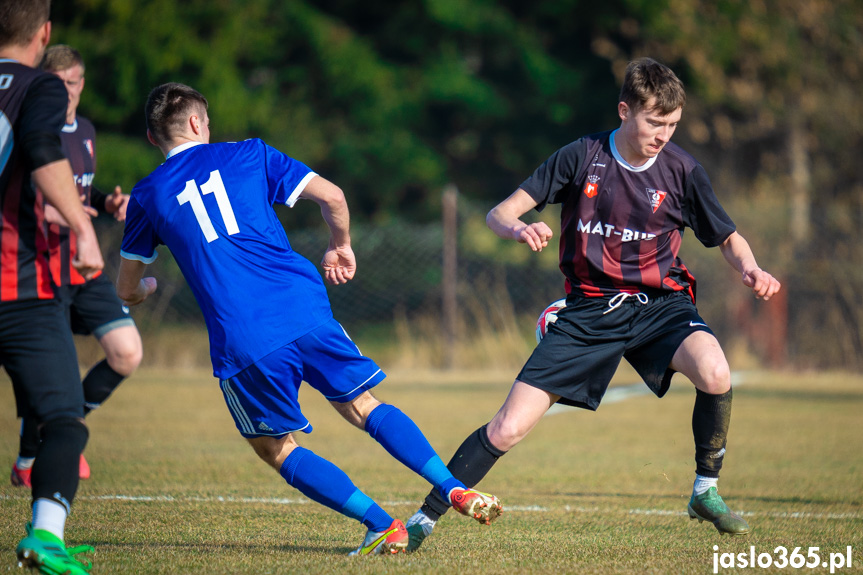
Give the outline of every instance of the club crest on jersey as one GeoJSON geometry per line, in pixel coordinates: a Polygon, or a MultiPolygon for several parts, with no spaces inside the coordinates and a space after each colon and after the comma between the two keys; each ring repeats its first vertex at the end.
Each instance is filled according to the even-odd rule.
{"type": "Polygon", "coordinates": [[[585,195],[589,198],[594,198],[598,193],[598,182],[600,179],[600,177],[596,175],[592,174],[587,177],[587,181],[585,187],[583,191],[585,195]]]}
{"type": "Polygon", "coordinates": [[[663,201],[667,194],[666,192],[648,188],[646,190],[653,212],[655,213],[663,201]]]}
{"type": "Polygon", "coordinates": [[[91,139],[83,139],[83,144],[87,151],[91,157],[91,159],[94,155],[93,143],[91,139]]]}

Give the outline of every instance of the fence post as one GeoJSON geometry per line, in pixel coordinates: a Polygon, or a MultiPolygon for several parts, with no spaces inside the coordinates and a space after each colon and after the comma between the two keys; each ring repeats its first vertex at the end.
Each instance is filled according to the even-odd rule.
{"type": "Polygon", "coordinates": [[[444,188],[442,200],[443,235],[442,305],[443,326],[443,361],[445,369],[450,370],[455,366],[455,361],[457,330],[457,223],[457,202],[458,192],[455,184],[449,184],[444,188]]]}

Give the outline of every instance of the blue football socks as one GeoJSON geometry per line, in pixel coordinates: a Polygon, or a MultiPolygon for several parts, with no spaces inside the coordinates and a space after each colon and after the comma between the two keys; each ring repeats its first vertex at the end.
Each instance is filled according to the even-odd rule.
{"type": "Polygon", "coordinates": [[[280,474],[288,483],[310,499],[361,522],[371,531],[383,531],[391,525],[394,519],[370,498],[360,491],[340,468],[309,450],[301,447],[296,447],[286,458],[281,467],[280,474]]]}
{"type": "Polygon", "coordinates": [[[455,488],[465,489],[465,485],[454,477],[429,443],[421,431],[409,417],[393,405],[381,404],[370,413],[365,424],[365,428],[369,435],[377,441],[396,459],[431,483],[448,502],[450,491],[455,488]]]}

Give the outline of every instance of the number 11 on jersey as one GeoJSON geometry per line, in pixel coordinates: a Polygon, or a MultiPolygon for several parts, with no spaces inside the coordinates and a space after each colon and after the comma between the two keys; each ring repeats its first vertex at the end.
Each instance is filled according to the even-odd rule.
{"type": "Polygon", "coordinates": [[[229,235],[239,234],[239,228],[222,179],[218,169],[210,172],[210,177],[207,182],[200,186],[200,191],[194,179],[187,181],[185,189],[176,196],[180,205],[190,203],[198,223],[208,243],[218,239],[218,235],[207,212],[201,192],[205,195],[214,194],[226,229],[229,235]]]}

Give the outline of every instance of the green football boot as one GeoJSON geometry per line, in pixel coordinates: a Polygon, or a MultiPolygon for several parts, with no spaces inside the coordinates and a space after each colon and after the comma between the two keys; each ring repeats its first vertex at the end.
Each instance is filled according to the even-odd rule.
{"type": "Polygon", "coordinates": [[[89,575],[92,562],[81,562],[71,556],[75,554],[94,551],[93,547],[87,545],[70,548],[66,548],[63,541],[50,532],[43,530],[34,530],[29,522],[25,527],[27,535],[18,545],[16,551],[20,567],[27,567],[38,570],[45,575],[89,575]]]}
{"type": "Polygon", "coordinates": [[[406,551],[409,552],[414,552],[421,546],[423,542],[432,532],[437,521],[432,520],[420,510],[410,517],[406,525],[407,530],[409,537],[408,545],[406,551]]]}
{"type": "Polygon", "coordinates": [[[691,519],[698,519],[700,523],[706,520],[712,523],[721,534],[740,535],[747,535],[751,529],[744,519],[730,510],[718,493],[716,487],[710,487],[705,493],[692,497],[688,505],[688,513],[691,519]]]}

